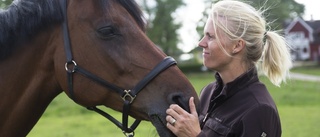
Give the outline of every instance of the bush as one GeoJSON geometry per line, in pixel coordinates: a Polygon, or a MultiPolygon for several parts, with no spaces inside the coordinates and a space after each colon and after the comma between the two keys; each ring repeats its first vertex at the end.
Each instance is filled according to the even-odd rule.
{"type": "Polygon", "coordinates": [[[178,66],[183,73],[189,73],[202,72],[207,70],[203,70],[203,66],[204,67],[202,64],[196,63],[186,63],[184,64],[178,64],[178,66]]]}

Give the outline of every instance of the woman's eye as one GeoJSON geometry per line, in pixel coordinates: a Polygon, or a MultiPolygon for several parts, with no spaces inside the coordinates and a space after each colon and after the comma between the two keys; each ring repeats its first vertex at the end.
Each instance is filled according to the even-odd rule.
{"type": "Polygon", "coordinates": [[[210,39],[214,39],[215,38],[214,35],[212,35],[208,33],[205,35],[210,39]]]}

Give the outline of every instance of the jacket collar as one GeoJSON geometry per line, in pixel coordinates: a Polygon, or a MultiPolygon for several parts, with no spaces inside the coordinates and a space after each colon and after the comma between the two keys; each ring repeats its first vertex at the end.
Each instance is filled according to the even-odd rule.
{"type": "Polygon", "coordinates": [[[213,96],[220,97],[218,98],[224,99],[228,98],[232,96],[242,89],[246,87],[252,83],[255,82],[259,81],[257,73],[257,69],[254,67],[241,75],[234,80],[230,82],[225,84],[225,86],[224,86],[221,78],[219,74],[220,73],[217,73],[215,74],[216,82],[217,83],[215,88],[214,91],[213,96]]]}

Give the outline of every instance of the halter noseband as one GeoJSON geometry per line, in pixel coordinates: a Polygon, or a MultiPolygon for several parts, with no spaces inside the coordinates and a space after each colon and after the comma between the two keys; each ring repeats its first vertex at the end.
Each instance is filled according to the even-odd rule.
{"type": "Polygon", "coordinates": [[[75,98],[73,90],[73,73],[79,73],[84,76],[99,84],[116,92],[120,95],[124,102],[123,108],[122,119],[122,123],[117,120],[113,117],[95,106],[87,107],[87,109],[94,111],[100,114],[112,122],[122,130],[124,134],[128,137],[134,137],[134,131],[141,121],[136,119],[132,125],[128,128],[128,120],[131,103],[132,103],[139,92],[152,80],[163,71],[173,65],[176,65],[176,61],[171,57],[167,57],[163,60],[137,84],[134,88],[130,90],[126,90],[119,87],[99,77],[80,67],[77,64],[73,59],[71,50],[71,46],[68,29],[67,16],[67,0],[60,0],[61,9],[64,19],[62,26],[64,38],[64,45],[66,56],[67,61],[65,65],[65,68],[67,72],[68,87],[70,98],[76,102],[76,98],[75,98]]]}

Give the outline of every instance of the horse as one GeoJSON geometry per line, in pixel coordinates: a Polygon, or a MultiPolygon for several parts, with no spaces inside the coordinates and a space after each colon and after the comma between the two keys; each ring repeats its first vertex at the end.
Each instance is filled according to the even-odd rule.
{"type": "Polygon", "coordinates": [[[175,136],[166,127],[165,112],[170,104],[178,104],[188,111],[188,99],[193,96],[197,105],[199,101],[196,92],[187,78],[177,66],[173,58],[167,57],[145,34],[146,23],[136,2],[131,0],[30,0],[15,0],[9,7],[0,11],[0,132],[0,136],[11,137],[26,136],[37,122],[49,104],[55,97],[63,92],[76,103],[91,110],[95,111],[110,119],[126,133],[131,137],[140,120],[151,121],[160,136],[171,137],[175,136]],[[114,122],[107,113],[101,111],[95,106],[104,106],[123,113],[123,123],[114,122]],[[128,114],[137,120],[131,127],[127,127],[128,114]]]}

